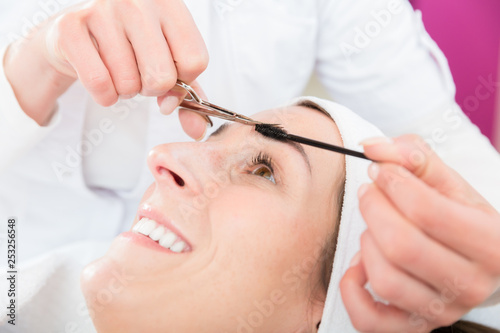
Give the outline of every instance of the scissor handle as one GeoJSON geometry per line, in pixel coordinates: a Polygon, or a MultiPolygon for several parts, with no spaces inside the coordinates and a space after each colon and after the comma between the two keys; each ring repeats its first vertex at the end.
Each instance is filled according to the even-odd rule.
{"type": "Polygon", "coordinates": [[[180,80],[177,80],[176,85],[186,90],[188,94],[180,105],[181,106],[201,114],[205,116],[212,116],[223,119],[237,122],[242,123],[248,125],[253,125],[261,123],[250,118],[228,110],[204,100],[199,97],[199,96],[190,85],[187,84],[180,80]]]}
{"type": "Polygon", "coordinates": [[[186,101],[195,102],[202,105],[203,101],[198,95],[196,92],[191,86],[180,80],[177,80],[176,85],[186,90],[187,91],[189,96],[187,96],[183,99],[186,101]]]}

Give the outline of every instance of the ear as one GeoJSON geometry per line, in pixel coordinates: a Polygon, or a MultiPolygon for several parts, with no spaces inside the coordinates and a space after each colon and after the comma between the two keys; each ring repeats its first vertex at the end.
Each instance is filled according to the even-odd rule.
{"type": "Polygon", "coordinates": [[[292,333],[317,333],[319,330],[319,325],[321,321],[324,307],[324,302],[318,301],[314,301],[316,302],[311,302],[311,307],[310,305],[308,320],[303,321],[305,322],[296,330],[292,333]]]}
{"type": "Polygon", "coordinates": [[[320,323],[322,318],[324,307],[324,302],[313,302],[311,312],[311,320],[310,322],[312,326],[308,332],[312,332],[316,333],[319,331],[320,323]]]}

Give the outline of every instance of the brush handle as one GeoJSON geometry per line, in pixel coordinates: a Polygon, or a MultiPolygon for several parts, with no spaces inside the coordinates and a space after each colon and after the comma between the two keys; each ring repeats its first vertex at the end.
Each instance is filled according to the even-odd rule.
{"type": "Polygon", "coordinates": [[[287,134],[287,139],[293,141],[303,144],[311,146],[340,153],[372,161],[374,161],[369,158],[363,153],[338,146],[329,144],[322,142],[291,134],[287,134]]]}

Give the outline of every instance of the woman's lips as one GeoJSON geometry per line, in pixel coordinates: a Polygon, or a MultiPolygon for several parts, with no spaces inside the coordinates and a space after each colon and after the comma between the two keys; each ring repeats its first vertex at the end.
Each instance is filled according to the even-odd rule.
{"type": "Polygon", "coordinates": [[[132,233],[140,234],[148,238],[162,247],[176,253],[181,253],[188,252],[191,250],[189,245],[184,241],[184,239],[174,232],[156,221],[146,217],[142,217],[134,226],[132,230],[132,233]]]}
{"type": "Polygon", "coordinates": [[[178,255],[178,253],[176,253],[159,245],[159,243],[154,241],[150,238],[149,237],[142,234],[131,231],[127,231],[119,235],[119,237],[135,244],[157,251],[178,255]]]}
{"type": "Polygon", "coordinates": [[[143,204],[138,211],[138,221],[133,227],[132,232],[145,236],[165,248],[178,253],[188,252],[192,250],[192,245],[173,223],[173,222],[165,217],[161,214],[149,204],[143,204]]]}

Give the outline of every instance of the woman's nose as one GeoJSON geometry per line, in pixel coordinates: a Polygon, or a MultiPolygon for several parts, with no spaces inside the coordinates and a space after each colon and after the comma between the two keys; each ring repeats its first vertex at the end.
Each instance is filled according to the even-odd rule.
{"type": "Polygon", "coordinates": [[[187,194],[197,195],[201,191],[200,176],[195,174],[191,156],[196,153],[186,144],[180,144],[166,144],[155,147],[150,152],[147,160],[149,168],[155,179],[158,185],[181,191],[187,194]]]}

